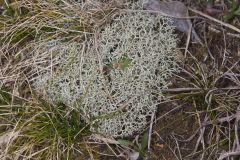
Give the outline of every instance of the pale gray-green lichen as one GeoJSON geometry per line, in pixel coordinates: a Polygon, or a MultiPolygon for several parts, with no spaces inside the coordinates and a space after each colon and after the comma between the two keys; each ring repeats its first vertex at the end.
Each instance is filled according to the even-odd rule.
{"type": "Polygon", "coordinates": [[[100,33],[100,37],[98,41],[100,55],[103,60],[101,66],[107,66],[111,65],[109,73],[106,75],[101,77],[100,83],[94,84],[92,95],[88,102],[87,108],[95,117],[104,114],[114,112],[119,110],[117,115],[104,120],[98,120],[99,127],[97,131],[114,137],[131,135],[135,132],[141,131],[147,123],[147,119],[156,109],[157,100],[155,93],[160,94],[160,89],[167,87],[170,83],[169,79],[172,75],[173,72],[177,71],[177,65],[175,60],[176,54],[176,44],[177,38],[175,34],[173,34],[174,29],[169,18],[154,14],[143,12],[131,12],[127,13],[123,13],[117,16],[110,25],[109,25],[100,33]],[[127,66],[120,66],[124,64],[124,60],[128,62],[127,66]]]}
{"type": "Polygon", "coordinates": [[[155,112],[157,103],[161,94],[160,89],[165,88],[170,84],[169,78],[177,71],[176,56],[176,48],[177,36],[173,33],[174,29],[171,19],[156,14],[138,11],[122,13],[115,17],[100,33],[96,43],[98,47],[93,50],[93,45],[89,46],[82,44],[62,42],[59,44],[50,44],[48,47],[43,45],[36,49],[39,52],[46,52],[46,54],[39,54],[43,63],[39,64],[39,58],[36,58],[36,68],[38,75],[33,80],[35,88],[42,92],[45,97],[53,102],[60,101],[72,107],[79,107],[83,115],[83,119],[88,122],[94,122],[90,129],[101,134],[117,137],[121,137],[128,136],[141,131],[146,126],[148,117],[155,112]]]}
{"type": "Polygon", "coordinates": [[[97,70],[96,66],[92,65],[94,60],[93,56],[92,56],[90,50],[87,54],[85,49],[89,47],[85,44],[80,44],[75,42],[71,43],[67,42],[61,42],[60,40],[56,42],[50,42],[39,44],[33,49],[34,55],[34,63],[35,65],[32,72],[34,73],[34,78],[32,78],[32,83],[35,89],[40,93],[48,100],[52,102],[61,102],[69,106],[73,106],[75,102],[81,98],[87,91],[88,86],[96,74],[97,70]]]}

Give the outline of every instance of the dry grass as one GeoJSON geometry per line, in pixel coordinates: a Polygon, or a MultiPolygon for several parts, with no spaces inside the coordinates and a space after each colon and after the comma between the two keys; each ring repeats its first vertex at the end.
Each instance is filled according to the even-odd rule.
{"type": "MultiPolygon", "coordinates": [[[[125,7],[128,3],[110,1],[103,3],[99,0],[93,7],[90,0],[88,6],[77,5],[74,1],[66,0],[57,1],[49,0],[11,0],[7,1],[1,0],[0,5],[5,9],[0,18],[0,148],[0,159],[8,158],[23,159],[88,159],[101,159],[126,158],[137,150],[134,146],[140,146],[139,135],[127,138],[133,141],[134,145],[119,145],[119,141],[106,137],[98,136],[98,140],[92,139],[88,124],[81,121],[81,115],[77,110],[73,110],[62,104],[50,104],[42,99],[33,91],[26,75],[34,62],[26,51],[31,50],[32,45],[38,43],[56,39],[72,42],[83,42],[87,36],[93,36],[117,8],[125,7]]],[[[149,158],[154,159],[220,159],[238,159],[240,154],[239,134],[240,104],[240,80],[239,45],[240,41],[237,33],[229,29],[229,26],[237,31],[233,24],[230,25],[203,15],[206,19],[200,19],[196,28],[204,42],[204,47],[188,43],[180,55],[181,63],[181,72],[173,78],[173,85],[168,89],[162,90],[168,98],[167,103],[161,102],[156,119],[149,122],[151,145],[148,144],[149,158]]]]}
{"type": "Polygon", "coordinates": [[[97,146],[88,143],[87,139],[92,134],[89,130],[89,125],[82,122],[79,111],[72,110],[62,104],[53,105],[43,101],[40,97],[36,96],[26,75],[28,74],[34,64],[31,52],[28,52],[35,44],[57,39],[65,41],[82,43],[89,34],[91,36],[104,17],[110,11],[105,11],[103,5],[101,10],[88,9],[88,6],[82,6],[72,1],[55,1],[49,0],[41,1],[30,0],[20,1],[1,1],[1,5],[5,9],[1,16],[0,23],[0,43],[1,49],[0,56],[0,85],[1,89],[0,98],[0,128],[1,134],[0,151],[0,159],[12,158],[17,159],[74,159],[77,157],[93,156],[94,153],[89,152],[88,146],[97,146]]]}

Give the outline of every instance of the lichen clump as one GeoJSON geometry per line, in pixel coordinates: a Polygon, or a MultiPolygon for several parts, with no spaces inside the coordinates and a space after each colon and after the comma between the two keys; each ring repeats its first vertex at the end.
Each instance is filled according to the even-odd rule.
{"type": "MultiPolygon", "coordinates": [[[[51,70],[38,71],[39,76],[35,77],[34,86],[40,90],[44,90],[44,96],[53,101],[61,101],[66,104],[73,107],[79,107],[83,115],[84,120],[92,123],[92,131],[115,137],[119,137],[128,136],[140,131],[146,126],[148,117],[155,112],[157,103],[161,95],[160,89],[165,88],[170,84],[169,78],[177,71],[176,56],[176,36],[173,32],[175,28],[171,25],[172,21],[168,18],[157,14],[136,11],[136,12],[121,13],[109,24],[101,31],[96,43],[98,47],[91,50],[86,49],[92,46],[84,47],[76,43],[55,45],[50,48],[46,47],[45,51],[51,53],[54,49],[58,53],[50,58],[45,57],[47,63],[54,62],[56,68],[51,70]]],[[[44,69],[50,67],[40,67],[44,69]]]]}

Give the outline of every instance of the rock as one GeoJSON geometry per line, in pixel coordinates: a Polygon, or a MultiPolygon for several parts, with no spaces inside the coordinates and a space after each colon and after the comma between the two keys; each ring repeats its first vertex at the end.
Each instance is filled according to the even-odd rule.
{"type": "MultiPolygon", "coordinates": [[[[176,1],[168,2],[164,2],[157,0],[139,0],[138,4],[144,9],[152,11],[158,11],[163,13],[172,17],[176,17],[177,18],[173,18],[174,23],[173,24],[178,30],[187,34],[188,34],[189,30],[192,25],[192,23],[190,19],[185,17],[189,17],[188,9],[182,2],[176,1]],[[186,18],[181,18],[184,17],[186,18]]],[[[193,41],[194,42],[202,44],[202,42],[195,30],[196,29],[192,28],[192,33],[191,37],[193,41]]]]}

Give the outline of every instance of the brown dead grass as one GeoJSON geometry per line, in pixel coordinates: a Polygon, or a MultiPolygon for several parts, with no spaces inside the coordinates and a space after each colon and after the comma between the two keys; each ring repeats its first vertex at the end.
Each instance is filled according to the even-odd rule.
{"type": "MultiPolygon", "coordinates": [[[[173,80],[172,90],[166,91],[165,94],[171,96],[172,102],[165,103],[160,105],[156,116],[156,120],[153,124],[153,131],[149,155],[150,159],[167,159],[171,160],[178,159],[188,160],[197,159],[215,159],[223,157],[231,157],[239,149],[239,124],[238,122],[240,118],[238,108],[240,104],[240,66],[239,62],[240,56],[240,34],[207,18],[193,20],[194,26],[202,40],[205,41],[204,46],[190,43],[185,56],[186,35],[180,35],[182,38],[179,47],[184,48],[180,56],[182,60],[181,64],[183,71],[179,74],[173,80]],[[176,91],[177,88],[182,88],[182,91],[176,91]]],[[[93,33],[95,27],[104,23],[109,12],[114,5],[113,1],[106,3],[101,9],[86,13],[78,9],[68,8],[69,12],[63,15],[61,7],[60,9],[50,1],[46,1],[52,5],[45,5],[38,1],[26,0],[25,2],[30,9],[35,7],[40,8],[36,13],[32,14],[27,23],[26,19],[18,20],[18,17],[14,17],[15,23],[11,23],[9,17],[5,19],[1,19],[1,24],[6,24],[5,29],[1,28],[0,73],[0,88],[5,90],[13,95],[29,101],[31,100],[32,92],[26,79],[25,74],[28,70],[28,66],[30,62],[26,60],[27,55],[20,55],[19,51],[28,46],[34,39],[35,31],[41,31],[37,26],[41,23],[47,26],[58,27],[53,33],[46,34],[43,36],[66,36],[71,39],[77,34],[81,41],[82,32],[88,32],[93,33]],[[70,17],[74,18],[73,24],[81,20],[88,31],[79,29],[67,30],[61,25],[63,21],[70,17]],[[19,35],[19,31],[25,28],[28,28],[27,33],[20,41],[15,42],[10,37],[14,35],[19,35]],[[54,20],[56,26],[51,26],[54,20]]],[[[86,145],[86,150],[90,157],[97,159],[125,159],[129,149],[118,145],[101,142],[89,141],[95,145],[86,145]]],[[[184,0],[185,4],[199,11],[205,12],[206,2],[201,0],[196,1],[184,0]]],[[[230,24],[240,29],[240,18],[235,18],[230,24]]],[[[19,9],[26,4],[21,1],[17,1],[13,6],[19,9]]],[[[230,5],[230,1],[224,1],[224,9],[227,10],[230,5]]],[[[214,17],[222,22],[222,15],[215,15],[214,17]]],[[[138,135],[128,138],[133,141],[138,135]]],[[[117,3],[118,7],[123,7],[117,3]]]]}

